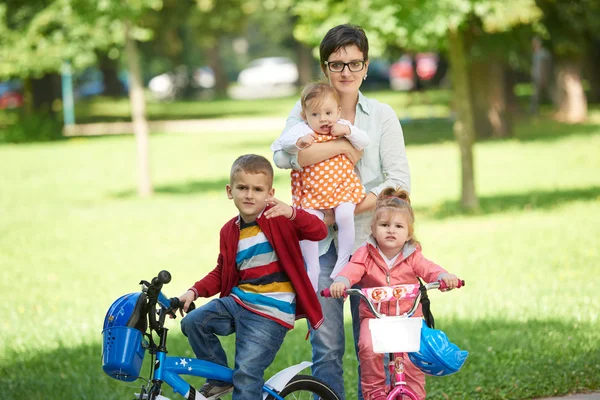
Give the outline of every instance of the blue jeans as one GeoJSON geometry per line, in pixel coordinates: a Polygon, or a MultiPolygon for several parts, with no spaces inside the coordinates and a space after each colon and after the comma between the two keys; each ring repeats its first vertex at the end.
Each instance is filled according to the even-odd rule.
{"type": "MultiPolygon", "coordinates": [[[[345,350],[345,335],[343,309],[344,304],[342,299],[323,298],[320,294],[318,296],[325,318],[323,324],[316,330],[311,329],[310,338],[313,355],[312,375],[329,385],[336,393],[341,400],[345,399],[343,368],[343,358],[345,350]]],[[[325,288],[329,288],[332,282],[330,276],[337,260],[337,253],[333,242],[326,254],[322,255],[319,260],[321,269],[319,277],[318,288],[319,292],[325,288]]],[[[351,303],[355,344],[356,351],[358,340],[358,304],[351,303]]],[[[358,383],[358,399],[363,400],[361,387],[359,378],[358,383]]],[[[360,377],[360,365],[358,372],[360,377]]]]}
{"type": "MultiPolygon", "coordinates": [[[[231,296],[213,300],[188,314],[181,322],[182,331],[188,340],[197,358],[227,366],[227,357],[217,336],[227,336],[236,332],[235,366],[233,372],[233,388],[232,400],[254,400],[262,398],[262,389],[264,382],[264,371],[273,361],[277,352],[282,344],[288,329],[274,321],[254,313],[239,305],[231,296]]],[[[223,385],[223,382],[209,381],[216,385],[223,385]]]]}

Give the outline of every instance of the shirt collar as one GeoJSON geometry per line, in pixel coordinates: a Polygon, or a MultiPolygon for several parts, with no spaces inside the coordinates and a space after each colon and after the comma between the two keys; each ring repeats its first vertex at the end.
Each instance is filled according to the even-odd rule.
{"type": "Polygon", "coordinates": [[[363,112],[367,114],[368,116],[370,113],[370,108],[368,100],[362,93],[362,92],[359,91],[358,94],[358,104],[363,112]]]}
{"type": "MultiPolygon", "coordinates": [[[[235,223],[240,227],[242,223],[242,220],[240,215],[238,213],[238,216],[235,223]]],[[[262,215],[266,209],[268,207],[265,207],[257,216],[254,222],[256,222],[262,215]]]]}

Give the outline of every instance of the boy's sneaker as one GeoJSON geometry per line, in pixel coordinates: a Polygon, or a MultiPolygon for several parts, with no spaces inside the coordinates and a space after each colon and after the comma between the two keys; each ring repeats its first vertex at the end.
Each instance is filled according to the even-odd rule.
{"type": "Polygon", "coordinates": [[[233,389],[233,385],[227,384],[224,386],[218,386],[210,383],[206,383],[199,389],[199,393],[206,397],[209,400],[218,400],[218,397],[230,393],[233,389]]]}

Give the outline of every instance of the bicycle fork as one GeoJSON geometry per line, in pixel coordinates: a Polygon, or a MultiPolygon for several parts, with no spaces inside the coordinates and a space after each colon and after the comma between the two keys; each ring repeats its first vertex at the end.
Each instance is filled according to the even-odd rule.
{"type": "Polygon", "coordinates": [[[402,353],[394,354],[390,353],[388,366],[390,374],[390,377],[395,377],[395,379],[390,381],[390,385],[391,389],[388,394],[387,400],[402,400],[404,396],[412,400],[418,400],[415,394],[406,384],[405,369],[402,353]]]}

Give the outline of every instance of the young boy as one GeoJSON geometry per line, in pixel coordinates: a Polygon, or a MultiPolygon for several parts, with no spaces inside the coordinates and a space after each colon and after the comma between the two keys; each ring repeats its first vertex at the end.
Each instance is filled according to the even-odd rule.
{"type": "MultiPolygon", "coordinates": [[[[305,269],[299,244],[300,240],[323,240],[327,235],[327,228],[319,218],[299,209],[295,209],[273,197],[273,170],[269,161],[261,156],[250,154],[239,157],[231,167],[230,182],[226,187],[227,197],[233,201],[240,214],[224,225],[220,232],[220,252],[216,268],[179,298],[185,302],[184,311],[197,297],[210,297],[220,292],[220,297],[189,313],[181,322],[182,332],[186,335],[197,358],[227,366],[227,357],[216,335],[226,336],[236,332],[236,348],[232,400],[254,400],[262,398],[263,375],[266,368],[271,364],[287,333],[296,319],[306,317],[313,328],[318,328],[323,321],[322,311],[305,269]]],[[[223,382],[208,380],[199,392],[207,397],[215,398],[231,390],[231,386],[223,382]]]]}

